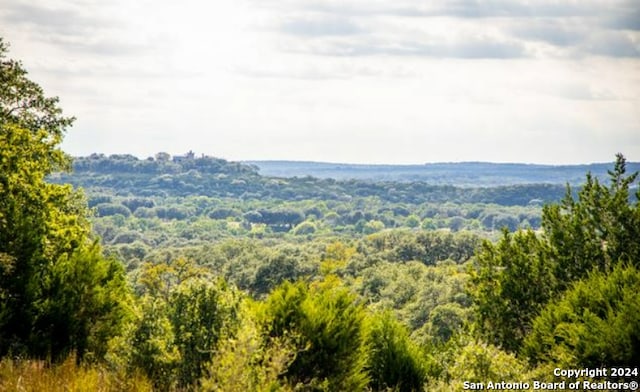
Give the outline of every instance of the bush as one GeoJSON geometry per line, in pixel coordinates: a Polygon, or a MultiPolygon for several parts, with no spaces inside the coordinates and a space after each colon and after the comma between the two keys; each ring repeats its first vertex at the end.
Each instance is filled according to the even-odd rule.
{"type": "Polygon", "coordinates": [[[185,387],[194,386],[204,374],[205,366],[212,361],[215,350],[219,340],[235,329],[238,321],[238,294],[221,280],[215,283],[197,280],[182,285],[173,293],[170,299],[170,318],[174,333],[174,342],[180,354],[180,360],[178,364],[178,381],[180,386],[185,387]]]}
{"type": "Polygon", "coordinates": [[[298,353],[283,375],[291,386],[307,386],[333,391],[350,391],[365,390],[369,380],[366,370],[366,344],[363,323],[365,316],[364,307],[355,301],[355,296],[342,287],[329,286],[322,284],[310,287],[301,282],[293,284],[286,281],[282,286],[273,291],[265,303],[263,326],[264,333],[271,338],[297,337],[295,344],[298,353]]]}
{"type": "Polygon", "coordinates": [[[121,204],[107,203],[102,203],[95,206],[98,217],[112,216],[118,214],[128,218],[131,214],[131,211],[125,206],[121,204]]]}
{"type": "Polygon", "coordinates": [[[397,392],[422,390],[426,377],[426,362],[422,354],[417,347],[409,338],[407,329],[397,321],[391,313],[387,312],[374,316],[370,327],[369,336],[370,351],[368,368],[370,373],[371,380],[369,385],[373,390],[378,391],[390,389],[397,392]]]}
{"type": "Polygon", "coordinates": [[[498,382],[502,381],[509,382],[514,382],[521,381],[524,377],[526,367],[513,355],[505,352],[492,345],[477,341],[473,341],[468,343],[458,350],[453,363],[449,370],[449,376],[452,381],[450,385],[454,390],[462,390],[462,385],[464,381],[475,383],[498,382]]]}
{"type": "Polygon", "coordinates": [[[565,366],[588,367],[598,367],[604,364],[621,364],[628,365],[640,363],[640,281],[640,271],[632,266],[626,267],[619,265],[608,275],[602,272],[593,272],[588,279],[578,282],[563,295],[560,299],[549,304],[533,322],[533,330],[525,340],[523,352],[533,363],[546,362],[565,366]]]}
{"type": "Polygon", "coordinates": [[[314,234],[316,231],[316,227],[314,223],[308,221],[304,221],[296,226],[293,230],[293,234],[296,235],[307,235],[314,234]]]}

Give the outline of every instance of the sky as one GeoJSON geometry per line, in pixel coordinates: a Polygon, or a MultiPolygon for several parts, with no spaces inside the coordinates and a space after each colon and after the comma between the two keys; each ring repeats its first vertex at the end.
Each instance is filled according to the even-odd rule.
{"type": "Polygon", "coordinates": [[[40,84],[48,95],[58,96],[65,114],[78,117],[61,147],[72,155],[129,153],[143,158],[162,151],[180,155],[188,151],[233,160],[297,160],[354,163],[410,163],[476,161],[563,164],[613,161],[619,151],[632,161],[640,161],[640,2],[615,0],[448,0],[436,1],[382,0],[153,0],[0,0],[0,36],[10,43],[9,57],[21,60],[31,79],[40,84]]]}

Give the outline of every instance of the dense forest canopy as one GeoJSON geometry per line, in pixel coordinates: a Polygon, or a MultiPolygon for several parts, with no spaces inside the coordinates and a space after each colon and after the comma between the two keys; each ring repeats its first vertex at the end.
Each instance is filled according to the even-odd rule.
{"type": "Polygon", "coordinates": [[[184,156],[171,156],[165,153],[159,153],[154,157],[140,159],[131,155],[111,155],[95,154],[75,159],[73,173],[61,173],[51,178],[54,182],[69,183],[86,188],[101,187],[116,189],[119,193],[140,196],[179,196],[198,195],[252,199],[306,200],[310,199],[329,200],[341,200],[358,197],[375,196],[389,202],[421,203],[425,202],[492,203],[504,205],[526,205],[530,203],[557,201],[564,195],[565,184],[535,183],[472,188],[447,185],[436,185],[423,181],[381,181],[320,179],[308,176],[291,178],[260,176],[256,166],[205,156],[195,156],[191,153],[184,156]]]}
{"type": "Polygon", "coordinates": [[[620,153],[604,180],[587,173],[579,188],[540,184],[469,188],[412,182],[285,178],[262,176],[254,166],[190,154],[173,158],[164,152],[144,161],[130,155],[92,156],[76,159],[70,174],[71,160],[59,147],[74,118],[64,116],[56,98],[48,98],[17,61],[6,58],[7,44],[0,42],[0,390],[7,390],[344,391],[443,391],[482,386],[489,382],[535,383],[572,382],[575,378],[554,376],[553,368],[624,368],[619,376],[585,378],[599,389],[626,389],[637,378],[640,359],[640,196],[636,176],[620,153]]]}

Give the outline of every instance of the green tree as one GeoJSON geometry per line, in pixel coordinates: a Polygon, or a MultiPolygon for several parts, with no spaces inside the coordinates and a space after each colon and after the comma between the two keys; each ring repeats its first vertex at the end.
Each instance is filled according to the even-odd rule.
{"type": "Polygon", "coordinates": [[[120,357],[127,357],[127,361],[132,370],[139,369],[143,371],[153,383],[155,388],[159,390],[168,390],[176,385],[176,368],[181,358],[180,353],[174,343],[175,337],[169,315],[168,305],[164,300],[146,295],[141,300],[141,315],[127,340],[125,338],[118,349],[120,357]]]}
{"type": "Polygon", "coordinates": [[[424,355],[410,339],[407,329],[395,319],[391,312],[387,312],[372,316],[369,334],[369,350],[368,367],[371,379],[369,386],[376,391],[390,390],[399,391],[421,391],[426,380],[427,364],[424,355]]]}
{"type": "Polygon", "coordinates": [[[458,350],[453,361],[448,370],[448,376],[450,379],[450,390],[462,390],[464,381],[475,383],[499,382],[501,381],[510,382],[515,382],[523,380],[526,366],[512,354],[505,352],[494,346],[480,341],[470,341],[458,350]]]}
{"type": "Polygon", "coordinates": [[[91,247],[78,249],[69,256],[63,255],[53,264],[44,276],[42,284],[42,295],[35,304],[37,311],[34,327],[33,345],[37,352],[48,353],[52,359],[63,359],[74,350],[79,361],[88,355],[92,358],[103,358],[108,349],[109,340],[120,333],[128,322],[132,321],[131,309],[133,302],[122,266],[117,260],[103,258],[99,245],[95,244],[91,247]]]}
{"type": "Polygon", "coordinates": [[[550,303],[533,322],[533,330],[524,343],[522,352],[534,363],[544,362],[556,364],[557,366],[598,367],[615,364],[628,365],[640,363],[640,276],[640,271],[632,265],[628,266],[619,265],[609,274],[599,271],[593,271],[587,279],[577,282],[557,300],[550,303]]]}
{"type": "Polygon", "coordinates": [[[476,306],[477,321],[481,332],[490,342],[508,350],[517,351],[531,328],[532,321],[553,296],[563,292],[574,282],[584,278],[592,271],[608,272],[623,261],[637,266],[640,259],[640,193],[636,193],[636,201],[632,202],[630,188],[637,178],[637,173],[627,176],[625,158],[618,153],[613,171],[609,171],[609,186],[605,186],[588,174],[576,200],[569,187],[562,203],[544,207],[542,221],[543,234],[538,238],[532,231],[521,231],[511,234],[505,230],[502,238],[496,246],[486,241],[478,253],[472,273],[470,292],[476,306]]]}
{"type": "Polygon", "coordinates": [[[345,288],[326,281],[311,287],[302,282],[294,283],[286,282],[272,292],[265,302],[263,328],[269,338],[283,338],[294,337],[297,355],[284,374],[289,383],[294,386],[298,385],[315,390],[342,390],[349,391],[364,390],[369,380],[366,370],[366,339],[364,325],[365,314],[364,307],[356,302],[355,297],[345,288]]]}
{"type": "Polygon", "coordinates": [[[104,354],[107,339],[118,333],[118,320],[127,302],[128,291],[123,282],[124,271],[112,261],[102,258],[98,248],[90,241],[86,202],[82,194],[69,186],[48,183],[45,178],[54,172],[70,169],[70,160],[59,148],[65,129],[72,124],[73,118],[63,116],[57,98],[47,98],[40,87],[26,77],[26,72],[18,61],[5,59],[7,46],[0,37],[0,357],[10,353],[42,357],[54,357],[75,349],[81,358],[87,351],[99,356],[104,354]]]}
{"type": "Polygon", "coordinates": [[[219,339],[231,336],[238,324],[238,314],[239,298],[237,293],[233,290],[222,280],[212,283],[200,280],[193,280],[183,284],[172,293],[170,301],[170,318],[173,328],[175,345],[180,353],[181,358],[178,367],[178,384],[183,387],[193,387],[204,374],[205,366],[212,361],[219,339]]]}
{"type": "Polygon", "coordinates": [[[587,173],[586,182],[579,192],[576,201],[569,186],[561,204],[545,206],[543,210],[542,226],[546,237],[554,252],[554,258],[557,262],[555,273],[561,288],[565,288],[573,281],[583,277],[594,268],[604,271],[609,270],[620,261],[630,261],[636,265],[640,262],[640,192],[636,192],[635,203],[631,201],[630,188],[637,178],[638,172],[626,176],[626,159],[618,153],[613,171],[609,171],[609,186],[604,185],[587,173]]]}
{"type": "Polygon", "coordinates": [[[516,351],[531,328],[531,321],[551,297],[555,289],[554,264],[550,261],[545,244],[531,231],[521,231],[511,234],[505,229],[501,240],[495,245],[487,241],[483,245],[477,256],[474,268],[470,270],[471,276],[470,293],[474,301],[477,317],[477,322],[483,335],[492,343],[512,351],[516,351]]]}
{"type": "Polygon", "coordinates": [[[136,292],[141,295],[146,294],[152,297],[158,297],[163,299],[168,302],[173,291],[182,284],[194,280],[211,278],[211,274],[206,268],[196,265],[192,260],[182,257],[168,259],[167,262],[154,263],[150,262],[144,262],[139,269],[136,281],[136,292]]]}
{"type": "Polygon", "coordinates": [[[255,303],[249,300],[244,300],[240,312],[240,323],[233,339],[224,339],[220,341],[216,351],[215,357],[209,367],[209,371],[200,382],[202,391],[237,392],[253,391],[260,392],[291,391],[291,387],[287,386],[281,376],[296,356],[295,345],[289,337],[272,338],[265,338],[256,319],[255,303]]]}
{"type": "Polygon", "coordinates": [[[446,303],[435,307],[429,314],[429,321],[426,325],[426,329],[434,342],[440,344],[446,343],[457,333],[461,332],[467,323],[469,310],[464,308],[459,304],[454,302],[455,303],[446,303]]]}

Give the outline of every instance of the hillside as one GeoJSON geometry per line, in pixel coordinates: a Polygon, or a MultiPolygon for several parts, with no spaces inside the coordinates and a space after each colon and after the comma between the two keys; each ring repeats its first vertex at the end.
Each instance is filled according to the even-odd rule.
{"type": "MultiPolygon", "coordinates": [[[[562,185],[566,184],[579,185],[584,181],[584,173],[590,172],[597,177],[606,179],[611,163],[598,163],[575,165],[547,165],[515,163],[464,162],[454,163],[430,163],[419,165],[354,164],[297,161],[246,161],[246,163],[259,168],[260,175],[279,177],[303,177],[330,178],[338,180],[354,179],[372,181],[422,181],[432,184],[477,187],[540,183],[562,185]]],[[[633,171],[640,171],[640,162],[628,162],[628,168],[633,171]]]]}
{"type": "Polygon", "coordinates": [[[271,174],[257,163],[245,162],[232,162],[207,156],[197,157],[190,155],[174,157],[162,156],[143,160],[131,155],[112,155],[92,154],[91,156],[75,158],[72,173],[61,173],[51,176],[50,180],[57,183],[68,183],[91,190],[108,189],[117,194],[136,196],[191,196],[200,195],[212,197],[237,198],[244,200],[349,200],[366,197],[377,197],[386,202],[418,204],[427,202],[438,203],[450,202],[459,203],[490,203],[509,206],[558,201],[564,194],[566,182],[576,182],[571,176],[580,168],[572,168],[562,177],[562,167],[551,170],[549,176],[544,176],[541,168],[534,169],[535,174],[526,176],[524,165],[508,165],[475,163],[434,165],[416,175],[419,179],[409,180],[408,174],[419,170],[409,166],[380,166],[380,171],[377,175],[375,170],[379,166],[348,165],[336,166],[345,168],[342,178],[334,179],[328,175],[341,170],[325,170],[323,175],[313,176],[295,176],[296,171],[307,167],[309,173],[314,173],[329,165],[298,162],[280,163],[276,172],[271,174]],[[362,172],[359,179],[344,179],[352,173],[362,172]]]}

